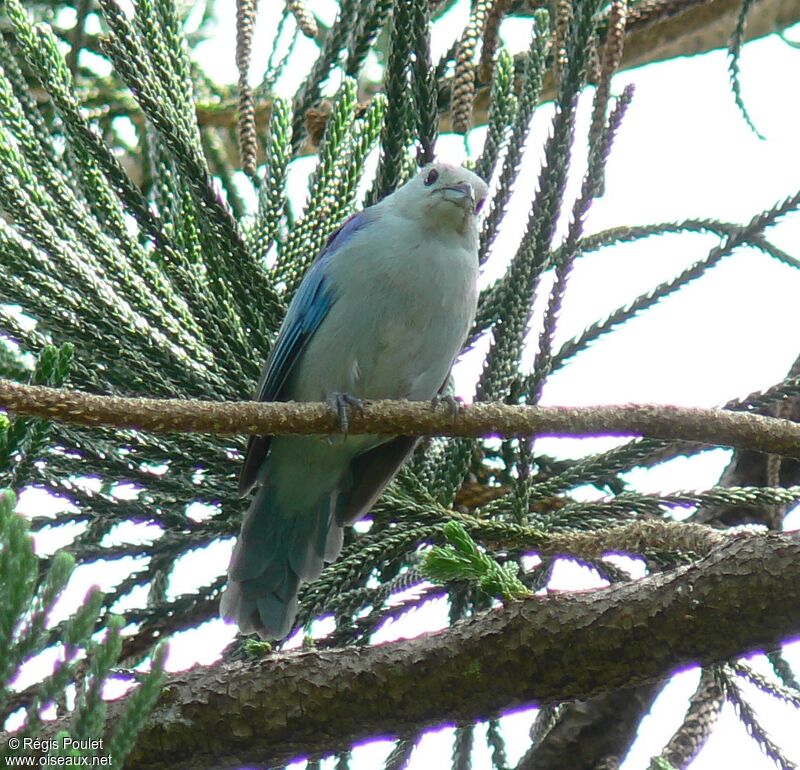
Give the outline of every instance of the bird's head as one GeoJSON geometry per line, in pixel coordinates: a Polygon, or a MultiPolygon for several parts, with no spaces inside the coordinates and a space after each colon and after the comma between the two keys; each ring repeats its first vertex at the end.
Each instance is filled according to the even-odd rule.
{"type": "Polygon", "coordinates": [[[418,217],[432,227],[451,227],[462,233],[475,227],[475,219],[486,197],[488,189],[486,183],[474,173],[462,167],[436,162],[425,165],[416,176],[394,193],[395,202],[400,205],[404,213],[410,216],[418,217]]]}

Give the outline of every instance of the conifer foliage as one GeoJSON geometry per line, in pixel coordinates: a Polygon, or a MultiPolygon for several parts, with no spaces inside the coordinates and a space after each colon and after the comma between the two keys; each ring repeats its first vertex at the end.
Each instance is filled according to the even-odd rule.
{"type": "MultiPolygon", "coordinates": [[[[492,184],[481,222],[480,261],[500,260],[493,247],[504,228],[533,118],[546,98],[554,104],[524,228],[502,276],[483,291],[468,347],[485,349],[473,400],[537,405],[549,378],[596,341],[696,279],[744,244],[798,268],[796,260],[770,243],[764,230],[800,204],[800,192],[740,225],[703,219],[584,233],[585,214],[604,188],[605,168],[634,90],[610,87],[621,60],[627,19],[662,5],[666,16],[682,3],[566,2],[547,4],[473,0],[462,32],[438,60],[431,54],[431,33],[452,22],[453,0],[340,0],[335,18],[327,22],[302,0],[286,1],[257,85],[252,87],[254,3],[237,2],[239,91],[214,82],[204,67],[203,45],[235,45],[215,38],[215,20],[233,12],[232,3],[169,0],[42,2],[1,1],[0,18],[0,378],[102,394],[224,401],[248,399],[291,296],[330,233],[352,212],[390,193],[435,155],[439,130],[469,134],[472,125],[486,123],[485,140],[466,163],[492,184]],[[575,262],[616,243],[697,231],[719,235],[719,243],[689,268],[559,344],[555,330],[575,262]],[[514,18],[530,21],[529,49],[513,57],[502,44],[501,23],[514,18]],[[304,202],[288,197],[288,179],[314,155],[304,202]],[[577,131],[579,96],[592,92],[588,135],[577,131]],[[576,141],[589,146],[585,168],[572,160],[576,141]],[[305,65],[299,88],[289,93],[287,73],[305,65]],[[570,175],[583,179],[576,197],[565,194],[570,175]],[[522,365],[529,341],[537,351],[532,365],[522,365]]],[[[181,595],[169,589],[179,559],[235,536],[246,504],[235,491],[245,437],[80,427],[7,413],[0,428],[0,570],[0,701],[5,728],[36,736],[51,703],[77,739],[105,736],[105,749],[123,763],[161,690],[165,639],[215,618],[224,574],[200,574],[195,590],[181,595]],[[48,619],[76,564],[98,569],[109,563],[130,563],[128,575],[105,593],[94,591],[67,621],[48,619]],[[21,664],[49,648],[58,649],[61,662],[33,687],[13,685],[21,664]],[[16,494],[42,489],[61,503],[60,513],[24,518],[14,512],[16,494]],[[101,690],[112,677],[129,680],[125,717],[108,727],[101,690]],[[35,556],[30,536],[55,529],[69,533],[68,544],[52,555],[35,556]]],[[[588,566],[612,584],[632,579],[603,554],[614,550],[641,557],[652,574],[694,562],[699,555],[671,520],[676,506],[692,506],[694,523],[723,527],[748,522],[776,529],[800,494],[798,464],[738,451],[718,487],[694,493],[641,494],[627,489],[623,473],[708,449],[697,444],[645,438],[575,461],[541,456],[530,439],[426,439],[360,529],[348,533],[342,556],[301,592],[298,629],[332,614],[335,628],[314,643],[319,649],[365,645],[385,622],[440,596],[447,599],[451,624],[544,588],[560,553],[588,566]],[[586,537],[663,522],[662,536],[592,552],[586,537]],[[588,485],[604,495],[589,502],[573,492],[588,485]],[[524,557],[545,553],[534,568],[524,557]]],[[[682,767],[702,746],[724,699],[730,701],[762,749],[784,767],[793,766],[760,724],[742,689],[743,682],[798,705],[797,683],[779,648],[770,651],[771,679],[738,660],[707,667],[679,730],[652,767],[682,767]]],[[[532,747],[519,767],[532,767],[586,713],[600,726],[613,715],[595,698],[580,717],[570,705],[542,708],[532,729],[532,747]]],[[[797,418],[798,370],[771,389],[725,405],[730,409],[797,418]]],[[[469,767],[476,739],[474,724],[455,730],[453,768],[469,767]]],[[[486,736],[495,769],[508,768],[501,721],[489,721],[486,736]]],[[[591,766],[626,750],[646,705],[627,715],[612,714],[632,727],[591,766]]],[[[420,735],[398,739],[385,767],[403,768],[420,735]]],[[[747,0],[731,46],[737,100],[738,66],[747,0]]],[[[273,654],[238,641],[225,656],[273,654]]],[[[349,768],[349,749],[341,747],[336,768],[349,768]]]]}

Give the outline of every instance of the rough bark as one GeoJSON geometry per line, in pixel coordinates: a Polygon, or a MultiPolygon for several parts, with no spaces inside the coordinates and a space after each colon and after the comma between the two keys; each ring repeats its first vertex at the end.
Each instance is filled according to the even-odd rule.
{"type": "MultiPolygon", "coordinates": [[[[561,711],[557,723],[544,739],[534,743],[518,765],[517,770],[558,767],[567,770],[592,770],[608,757],[625,758],[631,746],[642,718],[663,686],[662,682],[606,693],[589,701],[570,704],[561,711]]],[[[686,718],[660,755],[676,767],[684,767],[699,751],[712,732],[721,704],[722,696],[711,673],[706,668],[697,692],[692,696],[686,718]]],[[[774,486],[789,487],[800,483],[800,462],[740,449],[734,453],[718,484],[723,487],[774,486]]],[[[727,506],[701,506],[690,520],[720,526],[759,524],[781,530],[781,521],[789,506],[727,506]]],[[[800,423],[800,398],[789,398],[760,412],[800,423]]],[[[787,378],[800,376],[800,359],[797,359],[787,374],[787,378]]]]}
{"type": "MultiPolygon", "coordinates": [[[[773,645],[800,633],[800,534],[737,535],[696,563],[641,580],[594,591],[564,593],[517,602],[421,638],[366,648],[280,654],[260,659],[195,669],[170,679],[128,765],[141,769],[169,767],[233,767],[248,763],[274,765],[294,756],[335,751],[370,737],[403,735],[430,726],[486,719],[514,708],[576,699],[585,700],[614,689],[653,682],[687,666],[724,660],[773,645]]],[[[110,725],[121,710],[112,703],[110,725]]]]}
{"type": "MultiPolygon", "coordinates": [[[[728,446],[800,459],[800,425],[790,420],[767,417],[743,411],[653,404],[571,407],[514,406],[500,403],[476,403],[454,411],[448,406],[434,408],[424,401],[368,401],[349,411],[349,434],[460,436],[559,436],[574,435],[643,436],[655,438],[688,440],[713,445],[728,446]]],[[[274,402],[226,402],[98,396],[73,390],[21,384],[0,377],[0,406],[8,411],[77,425],[128,428],[164,433],[177,432],[272,435],[283,434],[330,434],[342,430],[334,410],[324,403],[274,402]]]]}
{"type": "Polygon", "coordinates": [[[559,715],[558,723],[525,754],[518,764],[515,770],[585,770],[602,766],[617,766],[627,753],[635,737],[638,726],[643,714],[647,712],[663,686],[662,681],[631,688],[621,688],[585,701],[568,704],[559,715]]]}

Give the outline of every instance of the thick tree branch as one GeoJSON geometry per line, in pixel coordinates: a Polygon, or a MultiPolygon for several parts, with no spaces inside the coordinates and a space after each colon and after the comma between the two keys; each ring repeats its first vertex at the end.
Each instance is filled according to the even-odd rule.
{"type": "MultiPolygon", "coordinates": [[[[631,11],[622,65],[622,69],[683,56],[688,56],[727,47],[736,25],[741,8],[741,0],[651,0],[637,4],[631,11]]],[[[800,2],[796,0],[762,0],[751,8],[747,19],[746,40],[752,40],[785,29],[800,20],[800,2]]]]}
{"type": "MultiPolygon", "coordinates": [[[[645,3],[639,3],[630,10],[624,53],[620,66],[622,70],[679,57],[699,54],[726,47],[735,28],[742,0],[651,0],[645,3]]],[[[746,37],[748,41],[781,31],[800,21],[800,0],[760,0],[752,9],[747,20],[746,37]]],[[[234,128],[236,124],[236,106],[233,101],[228,105],[199,105],[197,109],[199,125],[234,128]]],[[[488,116],[489,90],[483,82],[474,102],[473,125],[484,125],[488,116]]],[[[262,100],[256,106],[256,120],[259,126],[266,127],[271,109],[270,100],[262,100]]],[[[313,152],[324,130],[324,120],[313,134],[302,152],[313,152]]],[[[440,114],[440,132],[452,131],[450,112],[440,114]]],[[[544,100],[552,99],[555,93],[552,79],[548,78],[542,95],[544,100]]],[[[380,88],[378,83],[365,87],[367,92],[373,93],[380,88]]]]}
{"type": "MultiPolygon", "coordinates": [[[[622,60],[619,66],[619,71],[680,57],[700,54],[727,47],[736,25],[741,6],[741,0],[648,0],[630,8],[622,60]]],[[[785,29],[800,21],[800,0],[762,0],[754,4],[747,18],[746,40],[753,40],[785,29]]],[[[476,96],[473,115],[474,125],[482,125],[488,118],[489,88],[481,88],[476,96]]],[[[555,93],[552,76],[547,76],[541,98],[546,101],[552,99],[555,93]]],[[[449,116],[443,115],[440,131],[450,131],[449,116]]]]}
{"type": "MultiPolygon", "coordinates": [[[[370,737],[399,735],[435,725],[486,719],[513,708],[574,699],[586,699],[622,686],[652,682],[686,666],[727,660],[800,634],[800,533],[733,536],[698,562],[638,581],[592,591],[562,593],[513,603],[428,636],[372,647],[291,653],[191,670],[170,679],[129,763],[135,768],[233,767],[245,764],[274,765],[300,754],[333,752],[370,737]]],[[[120,716],[121,703],[110,707],[110,726],[120,716]]]]}
{"type": "MultiPolygon", "coordinates": [[[[631,9],[625,43],[625,51],[620,66],[622,70],[679,57],[698,54],[726,47],[734,29],[742,0],[652,0],[638,5],[631,9]]],[[[746,26],[746,40],[752,40],[785,29],[800,20],[800,0],[761,0],[751,9],[746,26]]],[[[236,128],[237,108],[235,99],[223,104],[198,104],[196,109],[198,124],[203,127],[236,128]]],[[[486,83],[480,83],[473,107],[473,125],[484,125],[488,119],[489,89],[486,83]]],[[[324,132],[327,119],[323,108],[321,116],[300,150],[302,154],[313,153],[324,132]]],[[[255,120],[259,130],[266,130],[271,112],[271,99],[261,99],[254,104],[255,120]]],[[[452,132],[451,116],[447,109],[440,114],[439,132],[452,132]]],[[[238,164],[238,149],[228,138],[225,144],[229,159],[234,165],[238,164]]],[[[552,99],[555,93],[552,78],[547,77],[542,96],[544,100],[552,99]]],[[[368,95],[379,91],[380,83],[375,83],[362,87],[368,95]]],[[[131,117],[135,122],[145,120],[134,108],[131,117]]],[[[258,163],[264,163],[263,148],[259,147],[258,163]]],[[[359,111],[363,112],[368,101],[359,104],[359,111]]],[[[137,169],[129,169],[135,175],[137,169]]]]}
{"type": "MultiPolygon", "coordinates": [[[[517,766],[517,770],[558,767],[567,770],[598,767],[606,756],[626,757],[642,717],[649,711],[649,703],[664,686],[663,682],[622,689],[586,701],[570,703],[561,709],[557,723],[543,739],[535,742],[517,766]]],[[[660,755],[677,767],[684,767],[702,747],[713,729],[723,697],[709,668],[703,671],[698,689],[692,697],[684,720],[660,755]]],[[[718,484],[723,487],[772,486],[793,486],[800,483],[800,463],[761,453],[736,451],[718,484]],[[776,473],[770,474],[769,467],[777,460],[776,473]]],[[[741,524],[767,524],[780,531],[783,516],[790,506],[744,506],[726,504],[700,506],[688,521],[714,522],[715,526],[741,524]]],[[[789,398],[770,406],[767,413],[800,422],[800,398],[789,398]]],[[[695,531],[703,540],[706,532],[712,533],[712,543],[725,536],[719,528],[700,527],[695,531]]],[[[800,359],[796,359],[786,376],[787,380],[800,374],[800,359]]],[[[663,540],[668,549],[675,547],[671,533],[680,536],[678,530],[672,530],[663,540]]],[[[682,550],[705,554],[694,545],[683,546],[682,550]]],[[[668,524],[649,520],[648,526],[668,524]]],[[[690,526],[687,521],[681,527],[690,526]]]]}
{"type": "Polygon", "coordinates": [[[515,770],[585,770],[589,768],[616,767],[627,752],[635,737],[642,714],[647,712],[664,683],[648,683],[637,687],[625,687],[601,694],[586,701],[571,702],[565,705],[556,724],[541,740],[535,741],[517,765],[515,770]]]}
{"type": "MultiPolygon", "coordinates": [[[[349,430],[350,434],[477,436],[560,436],[569,435],[644,436],[668,439],[681,439],[800,458],[800,424],[787,420],[728,410],[640,404],[617,406],[563,407],[512,406],[496,403],[470,405],[453,414],[449,406],[432,407],[429,403],[402,401],[365,402],[362,412],[351,410],[349,430]]],[[[0,407],[12,412],[81,425],[139,429],[154,432],[197,432],[219,434],[331,434],[339,431],[334,411],[325,403],[296,403],[218,402],[97,396],[71,390],[24,385],[0,378],[0,407]]]]}

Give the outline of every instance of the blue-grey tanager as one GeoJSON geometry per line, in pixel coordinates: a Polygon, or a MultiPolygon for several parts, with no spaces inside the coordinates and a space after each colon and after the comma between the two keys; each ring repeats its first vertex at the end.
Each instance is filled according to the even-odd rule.
{"type": "MultiPolygon", "coordinates": [[[[425,167],[402,188],[349,219],[331,238],[306,274],[291,303],[261,377],[255,398],[264,401],[327,401],[342,406],[363,399],[431,400],[440,392],[471,327],[476,312],[478,267],[476,215],[486,195],[487,185],[471,171],[436,162],[425,167]]],[[[237,621],[241,631],[279,640],[289,633],[296,617],[299,582],[318,579],[324,563],[333,561],[342,549],[343,527],[355,523],[369,510],[415,447],[416,437],[343,436],[251,436],[240,480],[240,494],[258,486],[232,556],[219,614],[237,621]]]]}

